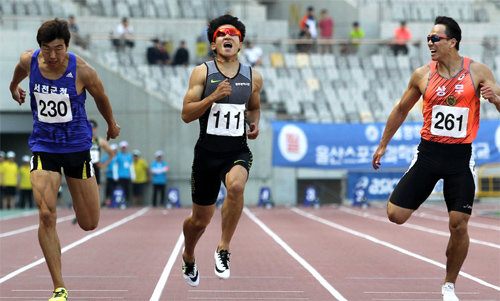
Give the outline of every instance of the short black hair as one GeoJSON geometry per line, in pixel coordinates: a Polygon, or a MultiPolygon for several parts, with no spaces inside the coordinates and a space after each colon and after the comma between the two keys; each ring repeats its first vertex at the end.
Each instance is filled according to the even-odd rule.
{"type": "Polygon", "coordinates": [[[69,25],[67,21],[56,18],[54,20],[50,20],[43,23],[38,30],[36,39],[40,47],[41,47],[43,43],[49,43],[57,39],[63,39],[67,48],[68,48],[71,35],[69,29],[69,25]]]}
{"type": "Polygon", "coordinates": [[[454,38],[457,42],[455,46],[456,49],[459,50],[459,46],[462,36],[462,32],[460,27],[456,21],[452,18],[444,16],[437,16],[434,23],[435,25],[440,24],[445,25],[446,28],[445,32],[447,36],[447,37],[454,38]]]}
{"type": "Polygon", "coordinates": [[[207,36],[209,43],[214,42],[213,40],[213,36],[215,32],[220,26],[228,24],[233,26],[240,31],[241,35],[241,41],[239,42],[243,42],[245,37],[245,26],[238,18],[228,14],[217,17],[208,23],[207,36]]]}

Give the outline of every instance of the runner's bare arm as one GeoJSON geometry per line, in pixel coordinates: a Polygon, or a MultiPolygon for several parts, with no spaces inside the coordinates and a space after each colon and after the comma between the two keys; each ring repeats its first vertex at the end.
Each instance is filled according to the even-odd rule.
{"type": "Polygon", "coordinates": [[[478,79],[478,88],[480,93],[482,97],[486,99],[491,103],[495,105],[496,109],[500,112],[500,87],[496,82],[493,74],[489,68],[485,65],[474,61],[471,65],[471,70],[473,77],[478,79]]]}
{"type": "Polygon", "coordinates": [[[373,156],[372,165],[374,169],[378,169],[380,164],[380,159],[384,156],[386,148],[393,136],[399,128],[406,118],[408,113],[415,104],[420,98],[422,94],[419,83],[426,74],[428,74],[428,66],[424,66],[415,70],[409,82],[408,86],[401,99],[395,106],[388,119],[381,139],[378,147],[373,156]]]}
{"type": "Polygon", "coordinates": [[[116,122],[113,115],[111,106],[108,98],[104,90],[104,87],[98,75],[94,68],[89,65],[79,58],[78,57],[77,74],[77,80],[82,82],[83,86],[93,97],[96,103],[98,109],[101,114],[106,121],[108,126],[107,133],[107,140],[116,138],[120,132],[120,126],[116,122]]]}
{"type": "Polygon", "coordinates": [[[22,52],[19,62],[16,66],[13,75],[9,88],[11,92],[12,98],[21,105],[25,102],[26,94],[26,90],[22,89],[19,85],[29,74],[31,62],[31,57],[33,53],[33,50],[22,52]]]}
{"type": "Polygon", "coordinates": [[[230,85],[228,79],[220,82],[216,90],[211,94],[205,98],[201,99],[204,89],[206,80],[207,68],[205,64],[203,64],[196,67],[193,71],[190,78],[189,87],[184,98],[181,117],[184,122],[188,123],[201,117],[214,102],[222,98],[230,95],[232,90],[230,85]]]}
{"type": "Polygon", "coordinates": [[[247,137],[250,139],[256,139],[259,134],[260,109],[260,93],[262,89],[263,82],[262,77],[260,73],[254,69],[252,69],[252,91],[248,105],[246,117],[250,128],[247,132],[247,137]]]}

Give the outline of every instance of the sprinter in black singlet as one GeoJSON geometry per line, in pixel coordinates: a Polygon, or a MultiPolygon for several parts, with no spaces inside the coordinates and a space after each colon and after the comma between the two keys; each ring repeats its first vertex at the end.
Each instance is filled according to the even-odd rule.
{"type": "Polygon", "coordinates": [[[199,275],[195,260],[194,250],[197,243],[214,214],[216,200],[222,181],[227,189],[227,195],[222,208],[222,235],[214,253],[215,265],[214,272],[219,278],[226,279],[230,277],[229,261],[230,241],[236,229],[244,204],[244,190],[252,162],[252,155],[247,144],[247,138],[256,139],[259,132],[258,127],[260,116],[260,93],[262,86],[262,78],[260,73],[248,66],[239,63],[237,58],[245,36],[245,26],[237,18],[230,15],[223,15],[211,21],[207,33],[215,59],[198,66],[192,72],[188,90],[184,99],[182,118],[186,123],[199,119],[200,127],[200,135],[195,147],[192,171],[192,196],[193,204],[192,215],[184,221],[183,229],[185,240],[185,248],[183,254],[183,275],[189,285],[196,287],[199,283],[199,275]],[[245,124],[249,125],[248,132],[245,124]]]}

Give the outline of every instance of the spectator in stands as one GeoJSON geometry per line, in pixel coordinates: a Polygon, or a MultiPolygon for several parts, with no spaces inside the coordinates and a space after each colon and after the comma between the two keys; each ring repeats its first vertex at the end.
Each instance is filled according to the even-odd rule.
{"type": "Polygon", "coordinates": [[[159,64],[162,65],[170,65],[171,63],[170,55],[168,52],[168,42],[164,41],[165,42],[161,42],[160,52],[159,59],[159,64]]]}
{"type": "Polygon", "coordinates": [[[97,183],[99,188],[101,183],[101,169],[106,166],[107,166],[114,156],[114,152],[110,148],[109,144],[105,138],[97,136],[98,125],[96,121],[90,118],[89,122],[92,127],[92,146],[90,149],[91,161],[93,165],[97,183]],[[109,155],[107,161],[103,162],[101,160],[101,151],[103,150],[109,155]]]}
{"type": "MultiPolygon", "coordinates": [[[[321,39],[326,39],[328,40],[333,39],[334,33],[334,23],[333,19],[329,16],[327,11],[328,10],[324,9],[321,12],[321,18],[319,22],[320,33],[321,39]]],[[[322,44],[321,47],[321,52],[324,53],[328,52],[329,53],[333,53],[333,44],[322,44]]]]}
{"type": "Polygon", "coordinates": [[[4,178],[3,165],[5,162],[5,153],[4,151],[0,151],[0,200],[3,200],[4,186],[4,178]]]}
{"type": "MultiPolygon", "coordinates": [[[[306,30],[306,24],[309,25],[310,25],[310,21],[308,20],[314,20],[314,7],[310,6],[309,6],[306,13],[301,19],[299,26],[300,32],[304,31],[306,30]]],[[[300,35],[300,33],[299,32],[299,37],[300,35]]]]}
{"type": "Polygon", "coordinates": [[[262,64],[262,59],[263,51],[261,47],[257,46],[255,46],[253,42],[247,40],[245,43],[246,47],[244,49],[244,55],[247,61],[252,67],[257,66],[261,66],[262,64]]]}
{"type": "Polygon", "coordinates": [[[135,177],[132,182],[133,194],[133,200],[134,206],[138,206],[143,205],[144,190],[146,185],[149,181],[150,177],[149,172],[149,166],[146,160],[141,157],[141,152],[136,149],[132,151],[133,157],[133,164],[135,175],[135,177]]]}
{"type": "Polygon", "coordinates": [[[300,32],[299,38],[302,39],[307,40],[309,41],[304,41],[304,43],[298,43],[297,46],[297,50],[300,52],[308,52],[311,50],[312,46],[311,40],[312,38],[311,33],[310,35],[309,25],[306,24],[304,30],[300,32]]]}
{"type": "Polygon", "coordinates": [[[133,26],[129,24],[128,18],[127,17],[123,17],[121,22],[118,25],[115,32],[115,36],[113,40],[113,44],[118,51],[121,50],[125,49],[126,47],[131,48],[135,47],[135,43],[133,40],[133,26]]]}
{"type": "Polygon", "coordinates": [[[158,203],[165,206],[165,193],[167,184],[167,180],[168,164],[167,162],[163,160],[163,152],[159,150],[159,151],[155,152],[155,156],[156,160],[151,164],[151,170],[153,186],[153,196],[152,203],[153,207],[156,207],[158,203]],[[159,202],[157,202],[157,198],[158,194],[160,195],[159,202]]]}
{"type": "Polygon", "coordinates": [[[392,43],[392,48],[394,55],[398,55],[400,52],[405,55],[408,54],[408,50],[407,43],[410,41],[412,37],[411,32],[406,26],[406,22],[401,20],[400,25],[400,26],[395,29],[394,32],[394,39],[392,43]]]}
{"type": "Polygon", "coordinates": [[[135,172],[133,166],[133,159],[132,155],[128,151],[128,141],[122,141],[119,143],[120,151],[116,155],[116,163],[118,167],[118,181],[117,185],[121,187],[124,191],[126,203],[129,204],[130,198],[130,194],[131,182],[135,177],[135,172]]]}
{"type": "Polygon", "coordinates": [[[15,152],[11,151],[8,151],[6,156],[7,160],[4,162],[2,167],[3,171],[3,178],[4,192],[2,202],[3,203],[2,208],[5,209],[15,209],[15,198],[17,190],[18,182],[19,171],[17,163],[15,161],[15,152]]]}
{"type": "Polygon", "coordinates": [[[317,25],[316,20],[314,14],[314,9],[311,5],[308,9],[306,14],[302,17],[300,25],[300,30],[299,37],[303,39],[312,39],[314,40],[312,44],[308,45],[303,44],[304,52],[308,52],[312,50],[314,52],[316,48],[317,30],[317,25]]]}
{"type": "Polygon", "coordinates": [[[179,47],[176,51],[172,65],[180,65],[187,66],[189,63],[189,53],[186,47],[185,41],[181,41],[179,47]]]}
{"type": "Polygon", "coordinates": [[[116,155],[118,151],[118,144],[114,143],[110,145],[111,152],[112,150],[113,156],[111,160],[109,160],[111,154],[105,154],[102,158],[101,163],[107,164],[105,163],[108,162],[107,166],[102,167],[107,167],[106,176],[105,201],[105,205],[110,205],[112,196],[115,188],[118,182],[119,177],[118,176],[118,172],[117,157],[116,155]]]}
{"type": "Polygon", "coordinates": [[[75,18],[72,14],[69,17],[69,28],[71,35],[71,37],[76,45],[80,46],[85,49],[86,49],[89,41],[80,34],[78,24],[77,26],[75,18]]]}
{"type": "Polygon", "coordinates": [[[19,187],[19,207],[23,210],[27,204],[29,209],[34,207],[33,201],[33,197],[32,184],[30,178],[30,158],[27,154],[22,157],[22,165],[19,169],[20,178],[19,187]]]}
{"type": "Polygon", "coordinates": [[[353,27],[350,33],[350,38],[351,42],[341,48],[341,53],[344,54],[354,54],[358,52],[359,46],[359,41],[363,38],[365,34],[363,30],[361,29],[360,28],[359,24],[356,20],[352,25],[353,27]]]}
{"type": "Polygon", "coordinates": [[[378,147],[373,156],[372,165],[375,170],[379,168],[390,141],[417,102],[423,97],[423,125],[420,132],[421,140],[411,165],[394,189],[387,202],[387,214],[390,221],[397,224],[404,224],[428,197],[439,180],[443,179],[443,194],[447,212],[450,235],[446,250],[446,271],[441,291],[444,301],[458,301],[455,291],[455,283],[467,255],[469,245],[468,224],[472,211],[475,195],[475,170],[472,145],[480,125],[480,96],[489,101],[500,113],[500,88],[491,70],[485,65],[459,54],[459,47],[462,36],[462,32],[457,22],[451,18],[438,15],[427,38],[427,44],[432,61],[416,69],[410,79],[405,92],[390,114],[378,147]]]}
{"type": "Polygon", "coordinates": [[[150,47],[147,48],[147,54],[146,52],[147,57],[147,61],[149,65],[153,65],[160,64],[161,62],[161,44],[159,39],[155,37],[152,41],[154,45],[150,47]]]}

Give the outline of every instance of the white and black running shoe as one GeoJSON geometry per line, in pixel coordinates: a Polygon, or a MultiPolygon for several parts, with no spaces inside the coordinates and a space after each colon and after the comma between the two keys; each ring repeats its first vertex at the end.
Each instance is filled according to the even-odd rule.
{"type": "Polygon", "coordinates": [[[455,291],[454,283],[448,282],[446,282],[446,283],[442,285],[442,291],[443,301],[459,301],[458,297],[456,296],[455,291]]]}
{"type": "Polygon", "coordinates": [[[230,258],[229,260],[230,253],[226,250],[221,250],[217,253],[217,247],[214,256],[215,262],[215,266],[214,271],[216,276],[222,279],[228,279],[230,276],[230,258]]]}
{"type": "Polygon", "coordinates": [[[184,278],[189,285],[194,287],[199,285],[199,272],[197,267],[196,262],[190,263],[186,263],[183,259],[182,262],[182,266],[183,274],[184,278]]]}

